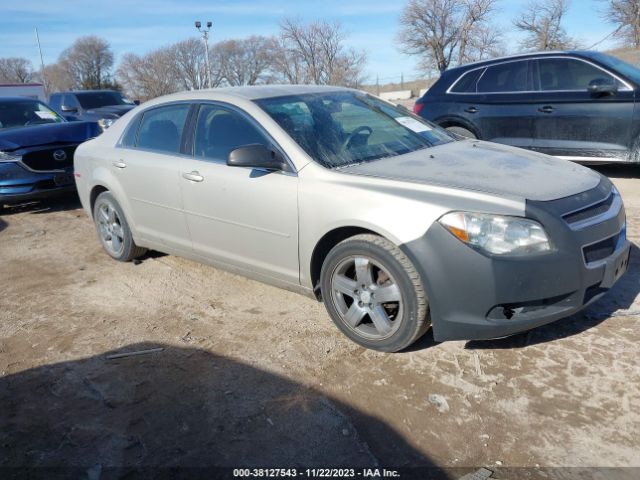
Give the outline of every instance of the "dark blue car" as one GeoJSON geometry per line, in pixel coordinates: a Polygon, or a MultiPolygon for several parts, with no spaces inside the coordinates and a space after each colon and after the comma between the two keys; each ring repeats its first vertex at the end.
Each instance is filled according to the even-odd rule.
{"type": "Polygon", "coordinates": [[[38,100],[22,97],[0,97],[0,206],[35,199],[39,199],[74,191],[75,185],[73,174],[73,156],[76,148],[81,143],[100,134],[101,130],[96,122],[68,122],[46,105],[38,100]]]}

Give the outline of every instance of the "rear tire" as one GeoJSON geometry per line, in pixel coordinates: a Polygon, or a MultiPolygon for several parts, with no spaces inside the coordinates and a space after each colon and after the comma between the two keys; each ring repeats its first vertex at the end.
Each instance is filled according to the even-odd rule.
{"type": "Polygon", "coordinates": [[[445,128],[447,131],[461,137],[472,139],[477,139],[478,137],[471,131],[463,127],[457,126],[450,126],[445,128]]]}
{"type": "Polygon", "coordinates": [[[349,338],[363,347],[384,352],[396,352],[409,346],[425,333],[430,324],[427,297],[416,269],[403,252],[390,241],[373,234],[362,234],[347,239],[341,242],[330,251],[324,261],[321,273],[322,296],[328,313],[338,328],[349,338]]]}
{"type": "Polygon", "coordinates": [[[127,262],[132,260],[142,255],[146,252],[145,248],[137,246],[134,241],[123,211],[118,203],[110,192],[106,191],[99,195],[96,199],[93,210],[94,221],[99,238],[105,251],[113,258],[118,261],[127,262]]]}

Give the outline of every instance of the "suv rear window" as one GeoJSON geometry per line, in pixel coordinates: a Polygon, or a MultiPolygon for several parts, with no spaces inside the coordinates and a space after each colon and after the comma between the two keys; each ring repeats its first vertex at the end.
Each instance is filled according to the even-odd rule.
{"type": "Polygon", "coordinates": [[[510,62],[488,67],[478,82],[477,87],[478,92],[489,93],[514,92],[528,91],[528,60],[510,62]]]}
{"type": "Polygon", "coordinates": [[[481,68],[466,72],[461,76],[451,88],[450,92],[455,93],[474,93],[478,90],[476,88],[478,79],[485,70],[486,69],[481,68]]]}

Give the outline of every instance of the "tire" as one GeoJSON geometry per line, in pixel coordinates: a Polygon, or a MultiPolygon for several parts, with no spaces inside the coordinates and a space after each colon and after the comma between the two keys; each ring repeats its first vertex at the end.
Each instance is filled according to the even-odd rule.
{"type": "Polygon", "coordinates": [[[463,127],[457,126],[450,126],[445,128],[447,131],[461,137],[472,139],[477,139],[478,137],[471,131],[463,127]]]}
{"type": "Polygon", "coordinates": [[[110,192],[102,192],[96,199],[93,210],[93,216],[98,236],[105,251],[113,258],[118,261],[127,262],[132,260],[142,255],[146,252],[145,248],[137,246],[133,240],[132,234],[125,217],[123,210],[110,192]]]}
{"type": "Polygon", "coordinates": [[[403,252],[390,241],[373,234],[360,234],[342,241],[330,251],[324,261],[321,272],[321,289],[325,307],[335,324],[346,336],[363,347],[384,352],[397,352],[409,346],[425,333],[430,324],[427,297],[416,269],[403,252]]]}

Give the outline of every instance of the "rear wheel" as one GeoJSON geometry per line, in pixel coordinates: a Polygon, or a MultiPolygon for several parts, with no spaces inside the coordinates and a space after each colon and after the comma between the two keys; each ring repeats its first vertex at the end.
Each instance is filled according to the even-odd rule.
{"type": "Polygon", "coordinates": [[[324,262],[321,274],[322,296],[329,315],[341,331],[355,342],[367,348],[389,352],[399,351],[410,345],[426,331],[429,325],[427,299],[418,274],[413,265],[400,249],[390,241],[375,235],[365,234],[352,237],[336,245],[329,253],[324,262]]]}
{"type": "Polygon", "coordinates": [[[446,127],[446,130],[457,135],[461,137],[473,139],[477,139],[477,136],[471,131],[463,127],[457,126],[448,126],[450,127],[446,127]]]}
{"type": "Polygon", "coordinates": [[[93,211],[94,221],[99,238],[106,252],[113,258],[119,261],[127,262],[142,255],[146,252],[145,248],[137,246],[133,240],[132,234],[121,208],[113,196],[108,192],[103,192],[97,198],[95,202],[93,211]]]}

